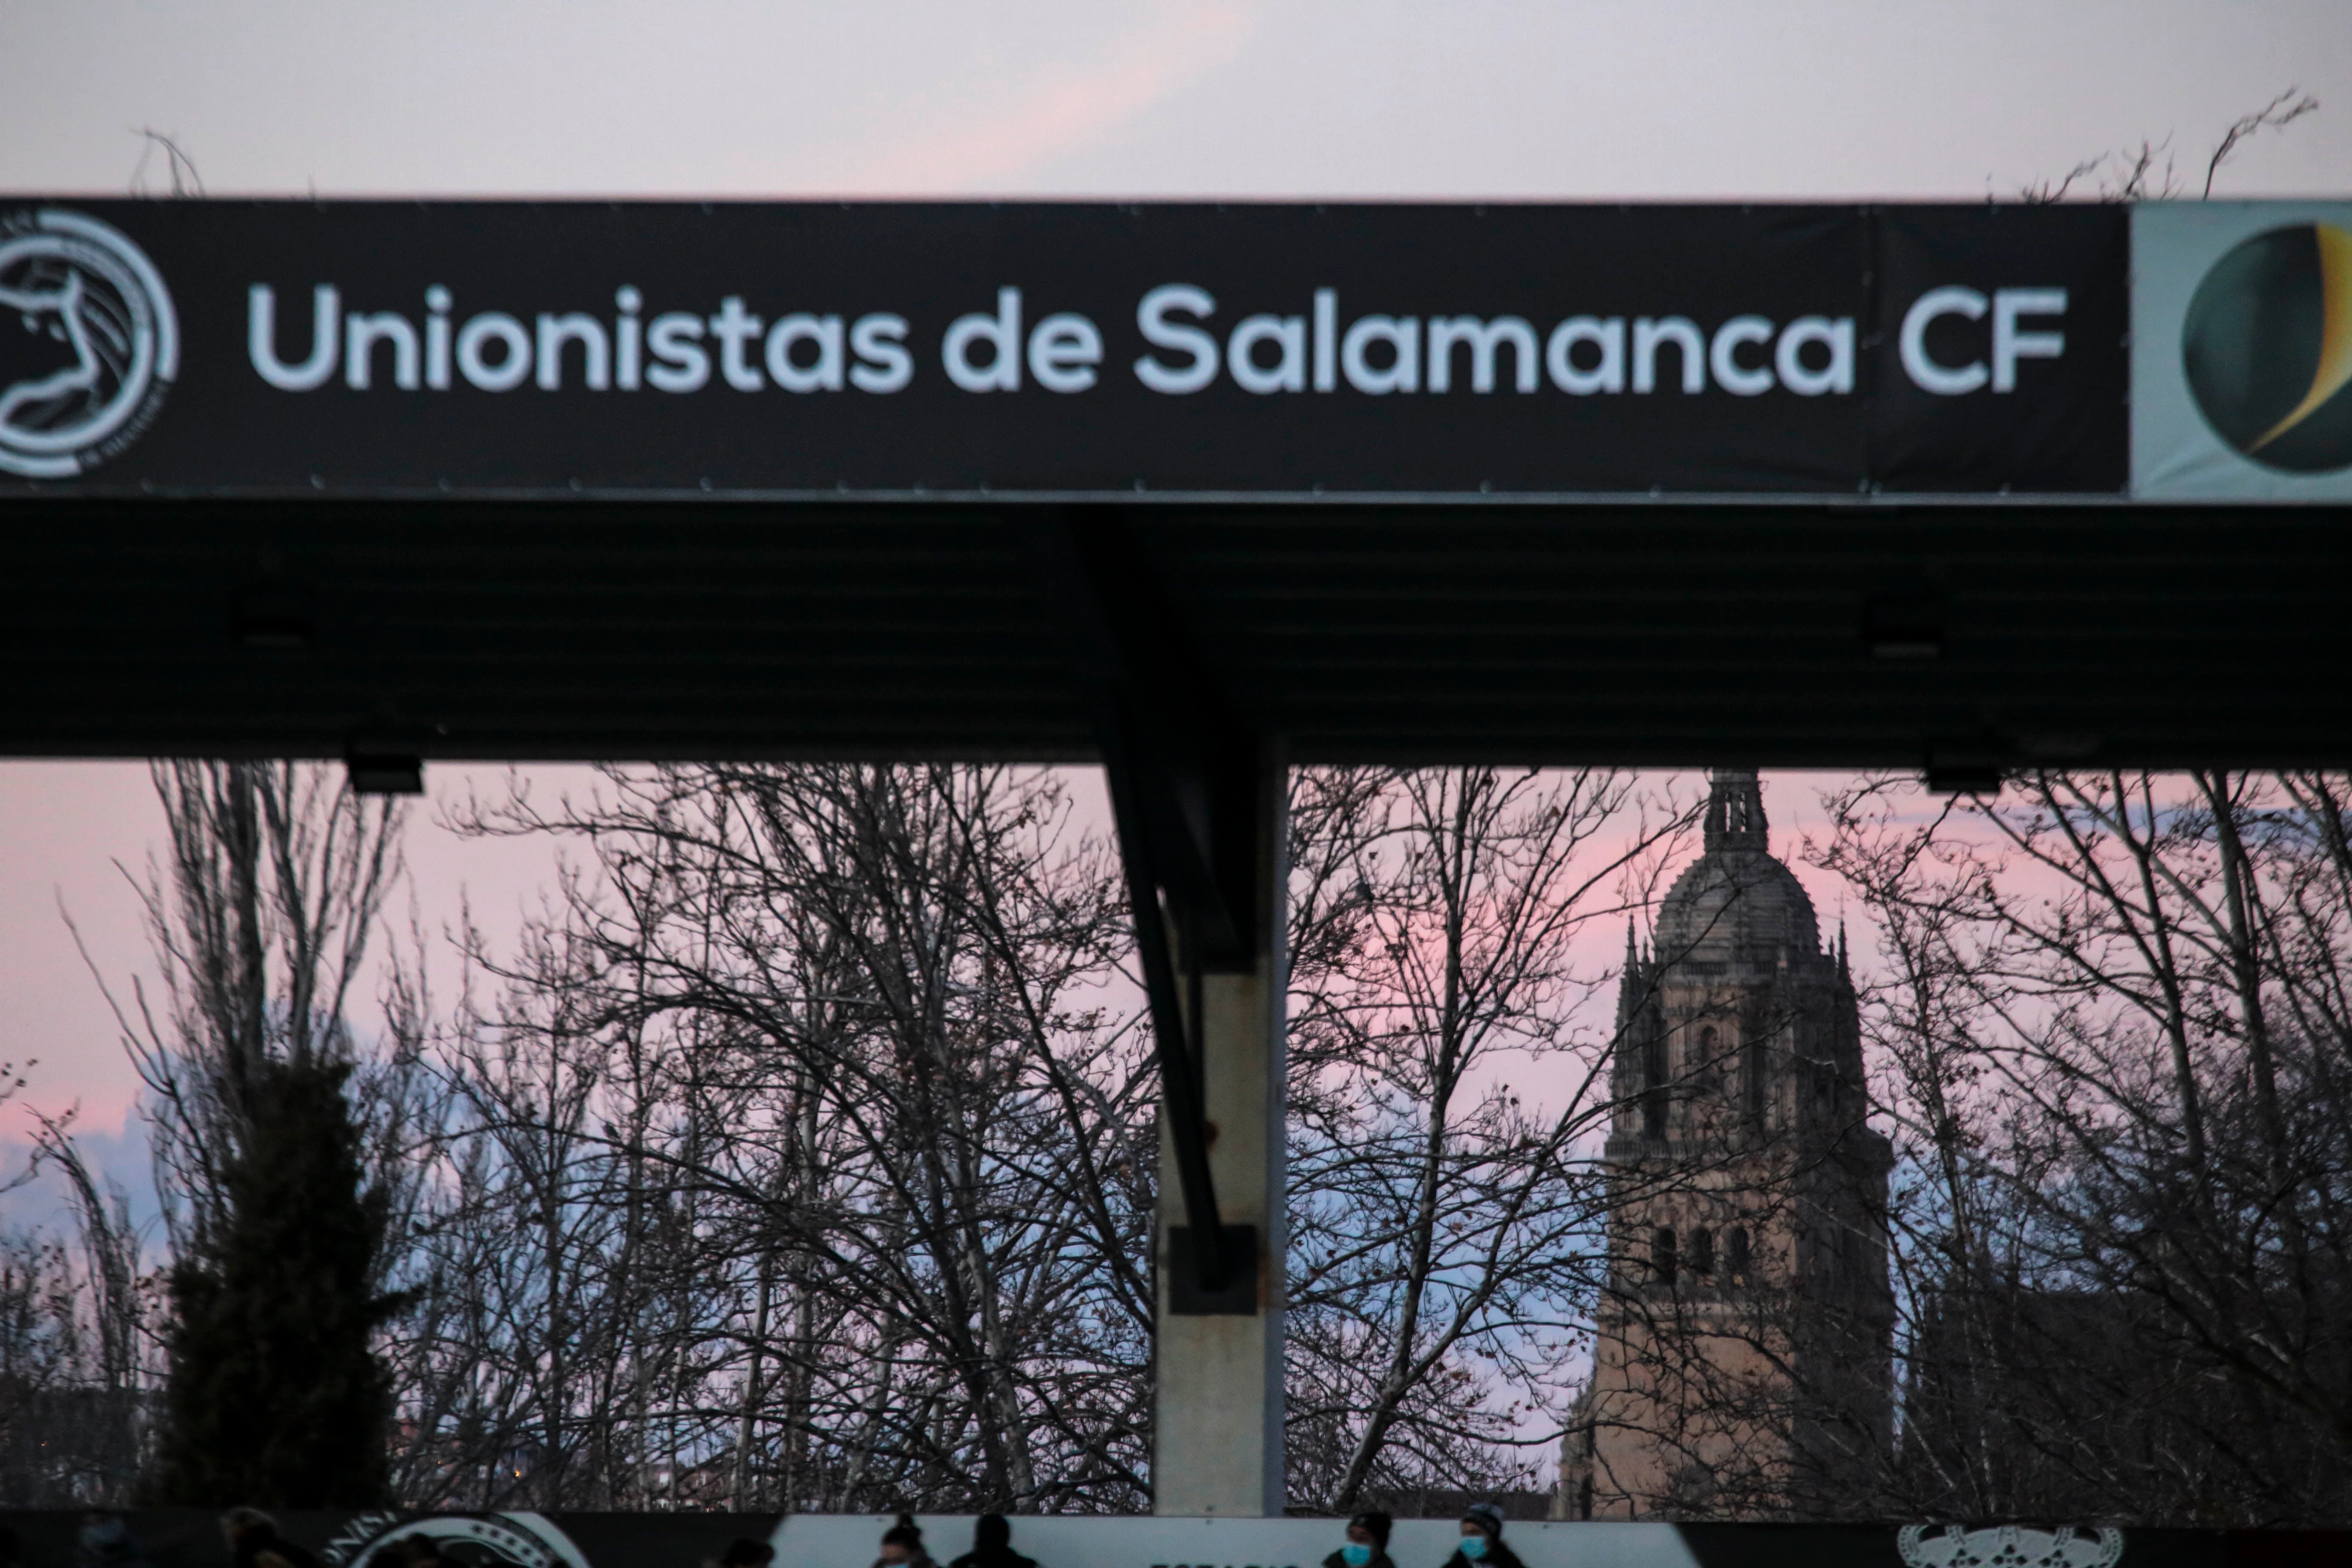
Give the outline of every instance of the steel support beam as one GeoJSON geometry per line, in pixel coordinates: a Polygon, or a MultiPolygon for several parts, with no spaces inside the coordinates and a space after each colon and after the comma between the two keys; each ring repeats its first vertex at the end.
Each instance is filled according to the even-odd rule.
{"type": "Polygon", "coordinates": [[[1077,668],[1091,696],[1120,843],[1162,1080],[1162,1168],[1181,1197],[1182,1224],[1176,1223],[1165,1178],[1156,1237],[1155,1511],[1168,1515],[1278,1516],[1283,1507],[1283,912],[1286,771],[1278,744],[1243,723],[1206,678],[1115,513],[1077,510],[1040,524],[1035,549],[1051,592],[1068,613],[1077,668]]]}
{"type": "Polygon", "coordinates": [[[1075,665],[1091,700],[1121,851],[1162,1081],[1163,1113],[1186,1216],[1187,1305],[1208,1310],[1244,1310],[1231,1287],[1252,1268],[1252,1251],[1226,1237],[1210,1160],[1202,1062],[1203,976],[1251,970],[1263,943],[1256,894],[1263,742],[1241,724],[1206,682],[1115,511],[1075,508],[1040,521],[1034,541],[1042,573],[1070,623],[1075,665]]]}

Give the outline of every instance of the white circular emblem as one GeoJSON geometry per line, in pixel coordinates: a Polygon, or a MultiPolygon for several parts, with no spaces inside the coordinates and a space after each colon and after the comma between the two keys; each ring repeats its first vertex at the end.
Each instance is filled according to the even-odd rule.
{"type": "Polygon", "coordinates": [[[390,1559],[389,1548],[416,1537],[430,1542],[442,1560],[457,1568],[589,1568],[584,1557],[561,1529],[541,1515],[526,1512],[404,1517],[395,1511],[359,1515],[326,1550],[326,1561],[339,1568],[374,1568],[390,1559]]]}
{"type": "Polygon", "coordinates": [[[2064,1525],[2045,1529],[2017,1526],[1993,1526],[1972,1529],[1958,1525],[1924,1526],[1916,1524],[1904,1527],[1898,1533],[1898,1552],[1908,1568],[2113,1568],[2124,1553],[2124,1531],[2109,1527],[2092,1529],[2064,1525]]]}
{"type": "Polygon", "coordinates": [[[178,369],[180,334],[172,301],[159,273],[139,247],[113,226],[79,214],[48,207],[0,218],[0,471],[43,479],[71,478],[126,447],[150,424],[178,369]]]}

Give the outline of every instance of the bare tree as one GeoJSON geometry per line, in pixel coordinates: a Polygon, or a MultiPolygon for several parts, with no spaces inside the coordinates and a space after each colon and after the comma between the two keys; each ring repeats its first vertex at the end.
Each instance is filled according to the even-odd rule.
{"type": "Polygon", "coordinates": [[[2243,142],[2264,130],[2281,130],[2320,108],[2318,100],[2291,85],[2259,110],[2240,118],[2227,128],[2210,158],[2200,195],[2210,199],[2218,172],[2243,142]]]}
{"type": "Polygon", "coordinates": [[[1579,1029],[1580,1007],[1605,973],[1575,964],[1570,942],[1591,921],[1622,918],[1691,816],[1639,792],[1631,775],[1601,771],[1555,773],[1469,770],[1310,770],[1294,782],[1290,1363],[1291,1492],[1308,1506],[1345,1512],[1369,1493],[1402,1498],[1433,1489],[1531,1488],[1536,1447],[1555,1439],[1564,1412],[1555,1404],[1604,1274],[1610,1183],[1596,1146],[1611,1109],[1609,1036],[1579,1029]],[[1549,1069],[1560,1085],[1538,1110],[1503,1074],[1549,1069]]]}
{"type": "Polygon", "coordinates": [[[149,162],[159,152],[163,156],[172,197],[202,197],[207,195],[194,161],[175,136],[144,126],[135,132],[142,140],[141,155],[129,182],[131,195],[140,196],[151,195],[147,182],[149,162]]]}
{"type": "Polygon", "coordinates": [[[2101,1513],[2151,1521],[2313,1522],[2352,1515],[2352,857],[2345,850],[2347,788],[2340,774],[2186,774],[2029,773],[1994,800],[1959,801],[1914,822],[1909,784],[1874,779],[1835,796],[1833,835],[1815,851],[1876,914],[1888,968],[1865,1009],[1885,1068],[1881,1088],[1916,1173],[1895,1205],[1910,1386],[1902,1465],[1888,1483],[1902,1506],[1974,1513],[2101,1513]]]}
{"type": "MultiPolygon", "coordinates": [[[[2019,192],[2020,199],[2035,204],[2053,204],[2084,195],[2101,201],[2126,203],[2176,198],[2188,188],[2172,147],[2172,136],[2141,140],[2135,145],[2104,152],[2079,162],[2062,175],[2031,183],[2019,192]]],[[[2220,170],[2246,141],[2265,130],[2282,130],[2320,108],[2318,100],[2291,85],[2264,105],[2227,126],[2210,155],[2200,192],[2200,199],[2210,199],[2220,170]]]]}
{"type": "MultiPolygon", "coordinates": [[[[166,847],[141,887],[161,992],[134,976],[126,997],[98,977],[148,1092],[143,1101],[168,1244],[179,1270],[219,1246],[236,1224],[230,1176],[275,1127],[263,1110],[271,1086],[289,1072],[337,1074],[373,1175],[371,1205],[415,1195],[419,1173],[409,1127],[416,1113],[417,1062],[395,1002],[391,1045],[382,1052],[355,1036],[349,1013],[355,988],[364,982],[384,896],[399,874],[399,808],[353,796],[338,769],[293,763],[158,763],[151,771],[166,821],[166,847]]],[[[124,1412],[115,1423],[127,1431],[150,1392],[160,1342],[180,1331],[172,1312],[147,1308],[136,1275],[138,1247],[120,1200],[103,1201],[60,1121],[43,1126],[40,1152],[68,1176],[89,1259],[86,1285],[100,1325],[97,1393],[124,1412]]],[[[400,1267],[397,1246],[373,1254],[370,1299],[383,1295],[400,1267]]]]}
{"type": "MultiPolygon", "coordinates": [[[[0,1234],[0,1501],[16,1506],[119,1505],[129,1500],[139,1478],[147,1441],[142,1331],[151,1314],[152,1281],[142,1277],[127,1194],[95,1178],[71,1134],[74,1110],[54,1117],[32,1111],[34,1154],[23,1171],[0,1184],[0,1194],[26,1188],[49,1166],[63,1178],[79,1236],[79,1249],[37,1230],[0,1234]]],[[[0,1063],[0,1107],[8,1103],[27,1083],[11,1064],[0,1063]]]]}
{"type": "Polygon", "coordinates": [[[162,994],[134,976],[127,1000],[118,995],[83,946],[144,1085],[163,1214],[174,1247],[184,1247],[194,1228],[218,1223],[221,1170],[247,1132],[255,1082],[270,1061],[303,1066],[359,1059],[348,1015],[388,890],[399,874],[400,806],[352,795],[339,769],[295,763],[167,762],[151,770],[167,825],[166,860],[151,866],[141,892],[162,994]]]}
{"type": "MultiPolygon", "coordinates": [[[[1076,833],[1058,776],[987,768],[709,767],[609,770],[595,800],[543,805],[527,793],[458,814],[469,832],[549,835],[587,850],[516,955],[471,954],[502,991],[437,1048],[460,1118],[442,1147],[452,1199],[429,1224],[440,1290],[418,1321],[411,1492],[570,1505],[1132,1509],[1147,1499],[1154,1089],[1130,975],[1131,944],[1108,845],[1076,833]]],[[[1406,1486],[1522,1484],[1558,1423],[1547,1392],[1573,1347],[1599,1250],[1601,1181],[1591,1155],[1606,1038],[1582,1042],[1570,1103],[1537,1114],[1492,1075],[1502,1063],[1565,1054],[1586,985],[1568,959],[1573,932],[1614,910],[1685,819],[1668,807],[1648,826],[1626,776],[1325,773],[1299,779],[1296,1210],[1294,1445],[1318,1504],[1406,1486]]]]}
{"type": "Polygon", "coordinates": [[[468,1207],[446,1216],[449,1242],[503,1228],[502,1266],[486,1279],[444,1269],[466,1297],[440,1308],[450,1363],[499,1367],[497,1408],[438,1409],[418,1440],[451,1476],[480,1472],[492,1447],[508,1494],[541,1503],[1129,1508],[1147,1494],[1150,1081],[1118,967],[1129,948],[1107,846],[1077,832],[1055,775],[976,767],[709,767],[610,770],[596,800],[545,808],[525,795],[463,815],[471,831],[555,835],[588,847],[594,872],[572,872],[517,957],[475,956],[505,990],[444,1053],[467,1113],[452,1150],[468,1207]]]}

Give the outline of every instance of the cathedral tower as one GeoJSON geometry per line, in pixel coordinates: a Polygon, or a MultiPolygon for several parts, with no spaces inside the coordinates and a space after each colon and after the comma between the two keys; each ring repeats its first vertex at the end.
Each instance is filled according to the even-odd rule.
{"type": "Polygon", "coordinates": [[[1885,1448],[1891,1415],[1890,1297],[1884,1232],[1890,1147],[1867,1127],[1857,1008],[1843,944],[1824,952],[1812,905],[1792,872],[1769,854],[1760,786],[1754,772],[1714,772],[1700,857],[1667,892],[1646,950],[1631,931],[1619,996],[1610,1139],[1611,1250],[1591,1382],[1563,1443],[1559,1513],[1570,1518],[1759,1517],[1811,1512],[1811,1498],[1860,1478],[1885,1448]]]}

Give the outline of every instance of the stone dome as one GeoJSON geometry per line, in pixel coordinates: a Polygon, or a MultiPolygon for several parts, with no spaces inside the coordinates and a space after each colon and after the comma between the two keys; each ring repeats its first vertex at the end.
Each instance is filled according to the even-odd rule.
{"type": "Polygon", "coordinates": [[[1821,952],[1815,908],[1792,871],[1769,853],[1759,785],[1755,773],[1719,770],[1713,773],[1705,835],[1705,853],[1679,877],[1663,901],[1654,938],[1657,959],[1670,965],[1680,960],[1772,963],[1784,947],[1801,958],[1821,952]]]}

